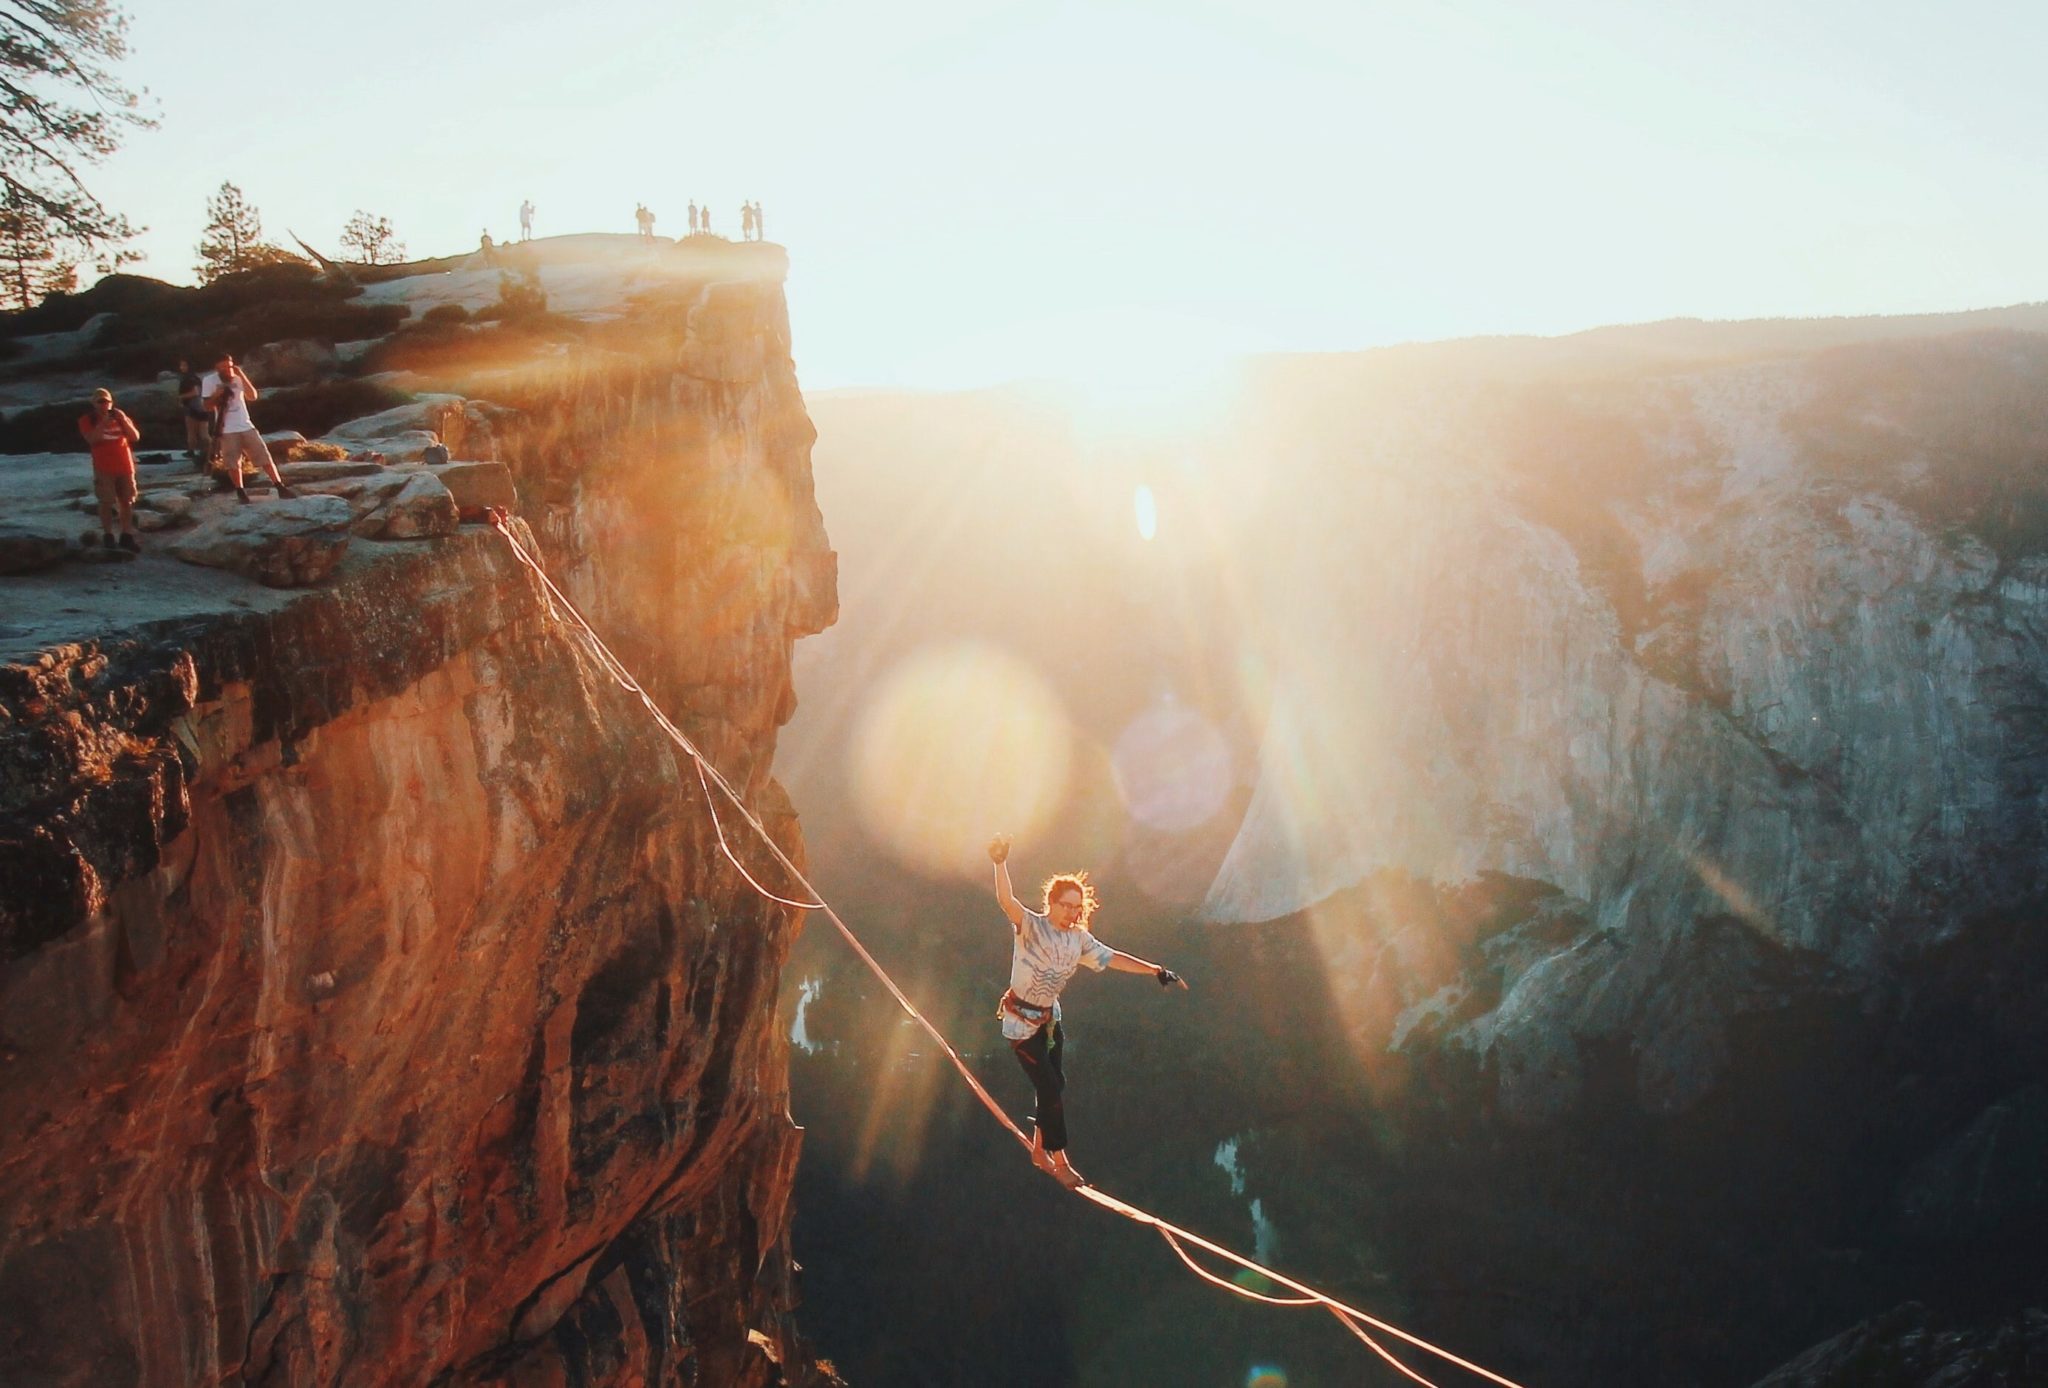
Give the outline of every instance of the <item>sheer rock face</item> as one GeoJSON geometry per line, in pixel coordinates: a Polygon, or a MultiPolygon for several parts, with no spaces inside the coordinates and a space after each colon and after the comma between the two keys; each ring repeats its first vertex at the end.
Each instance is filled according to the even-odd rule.
{"type": "MultiPolygon", "coordinates": [[[[697,783],[635,701],[574,646],[567,624],[499,536],[474,524],[437,540],[357,543],[326,588],[285,595],[188,568],[183,584],[220,584],[220,602],[175,619],[95,620],[0,671],[0,1382],[11,1384],[793,1384],[825,1381],[794,1329],[788,1203],[797,1152],[773,1000],[796,914],[761,900],[720,857],[697,783]]],[[[526,501],[518,527],[793,853],[802,853],[793,812],[769,773],[776,730],[792,710],[790,648],[835,617],[834,565],[809,485],[810,426],[796,390],[778,283],[696,286],[646,315],[638,351],[593,346],[499,378],[498,440],[526,501]]]]}
{"type": "MultiPolygon", "coordinates": [[[[1528,388],[1416,391],[1371,414],[1374,435],[1271,505],[1292,515],[1292,544],[1268,566],[1266,659],[1275,692],[1255,798],[1207,901],[1212,919],[1255,922],[1306,909],[1380,873],[1456,885],[1493,873],[1550,885],[1573,899],[1579,922],[1479,989],[1454,959],[1408,993],[1446,1023],[1431,1033],[1496,1065],[1505,1112],[1538,1121],[1569,1112],[1583,1091],[1582,1048],[1618,1043],[1634,1056],[1641,1102],[1667,1113],[1695,1103],[1724,1071],[1733,1021],[1802,989],[1892,986],[1909,959],[2039,906],[2048,776],[2037,729],[2048,685],[2048,540],[2038,459],[2048,428],[2031,405],[2048,373],[2042,338],[1998,334],[1859,348],[1766,363],[1528,388]]],[[[1420,1015],[1384,1021],[1374,1045],[1413,1027],[1420,1015]]]]}

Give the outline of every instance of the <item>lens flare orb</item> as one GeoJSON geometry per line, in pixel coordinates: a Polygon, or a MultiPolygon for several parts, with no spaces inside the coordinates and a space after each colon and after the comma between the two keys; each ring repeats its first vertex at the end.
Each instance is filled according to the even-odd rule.
{"type": "Polygon", "coordinates": [[[1181,833],[1199,826],[1216,813],[1230,791],[1234,764],[1229,746],[1221,734],[1198,713],[1170,699],[1153,706],[1127,726],[1114,745],[1112,763],[1115,786],[1132,820],[1158,832],[1181,833]]]}
{"type": "Polygon", "coordinates": [[[1045,826],[1065,795],[1073,754],[1073,735],[1063,704],[1051,685],[1019,657],[987,643],[965,642],[923,648],[878,681],[856,720],[851,746],[851,779],[864,830],[901,863],[931,877],[980,876],[988,870],[983,848],[994,831],[1028,838],[1045,826]]]}

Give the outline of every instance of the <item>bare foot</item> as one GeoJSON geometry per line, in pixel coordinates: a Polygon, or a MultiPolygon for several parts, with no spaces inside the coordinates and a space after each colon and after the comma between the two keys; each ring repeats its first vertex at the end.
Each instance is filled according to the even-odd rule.
{"type": "Polygon", "coordinates": [[[1035,1166],[1049,1174],[1053,1174],[1055,1170],[1052,1158],[1044,1151],[1042,1133],[1034,1127],[1032,1134],[1029,1152],[1031,1159],[1035,1166]]]}
{"type": "Polygon", "coordinates": [[[1066,1159],[1063,1154],[1053,1154],[1050,1160],[1050,1170],[1052,1175],[1069,1190],[1077,1189],[1087,1184],[1086,1180],[1066,1159]]]}

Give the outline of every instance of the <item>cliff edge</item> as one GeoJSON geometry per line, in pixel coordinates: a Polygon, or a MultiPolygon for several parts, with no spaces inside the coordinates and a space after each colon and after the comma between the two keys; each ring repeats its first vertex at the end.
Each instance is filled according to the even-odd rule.
{"type": "MultiPolygon", "coordinates": [[[[798,1148],[772,1002],[800,914],[761,900],[721,858],[696,783],[632,699],[589,660],[501,537],[450,509],[418,538],[358,524],[324,579],[291,589],[176,560],[153,537],[137,562],[71,563],[8,579],[0,652],[0,1380],[10,1384],[805,1384],[831,1381],[796,1333],[788,1203],[798,1148]]],[[[96,372],[126,400],[154,402],[166,386],[119,376],[174,303],[184,331],[297,378],[275,400],[309,437],[390,442],[387,465],[432,426],[492,489],[517,488],[516,528],[794,855],[802,852],[794,814],[770,770],[777,729],[792,713],[791,648],[836,617],[835,566],[811,490],[809,426],[791,363],[780,248],[575,238],[515,266],[416,265],[358,292],[295,275],[288,289],[336,321],[284,342],[249,308],[205,318],[223,296],[110,282],[130,314],[87,301],[18,355],[4,390],[17,440],[96,372]],[[556,301],[479,323],[433,305],[514,299],[519,282],[556,301]],[[368,311],[382,333],[346,339],[368,311]]],[[[65,504],[90,492],[83,456],[0,460],[9,482],[65,504]]],[[[143,491],[189,496],[167,525],[211,523],[181,463],[143,466],[143,491]]]]}

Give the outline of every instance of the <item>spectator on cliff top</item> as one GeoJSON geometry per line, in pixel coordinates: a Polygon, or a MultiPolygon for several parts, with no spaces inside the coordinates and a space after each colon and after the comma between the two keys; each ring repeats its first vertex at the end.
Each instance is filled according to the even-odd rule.
{"type": "Polygon", "coordinates": [[[711,216],[711,210],[708,202],[700,210],[700,229],[702,233],[708,235],[712,233],[711,216]]]}
{"type": "Polygon", "coordinates": [[[202,397],[200,375],[191,370],[188,359],[178,360],[178,396],[185,429],[186,458],[202,467],[211,455],[210,414],[202,397]]]}
{"type": "Polygon", "coordinates": [[[652,241],[655,216],[645,205],[636,205],[635,217],[639,235],[642,240],[652,241]]]}
{"type": "Polygon", "coordinates": [[[532,236],[532,226],[535,209],[530,199],[522,201],[519,211],[520,241],[530,240],[532,236]]]}
{"type": "Polygon", "coordinates": [[[688,205],[688,225],[690,234],[694,235],[698,233],[700,224],[700,218],[697,204],[692,200],[688,205]]]}
{"type": "Polygon", "coordinates": [[[742,202],[741,224],[743,240],[752,240],[754,224],[753,217],[753,210],[751,204],[742,202]]]}
{"type": "Polygon", "coordinates": [[[1086,872],[1058,874],[1044,883],[1042,912],[1028,911],[1014,895],[1006,865],[1011,839],[999,835],[988,844],[998,902],[1013,931],[1011,983],[1000,999],[997,1015],[1005,1038],[1034,1089],[1036,1102],[1031,1150],[1032,1161],[1071,1189],[1086,1184],[1065,1155],[1068,1144],[1063,1105],[1063,1028],[1058,996],[1081,966],[1152,975],[1163,988],[1188,988],[1184,980],[1171,970],[1110,947],[1096,939],[1087,928],[1097,903],[1086,872]]]}
{"type": "Polygon", "coordinates": [[[756,201],[752,206],[754,238],[758,242],[765,238],[762,207],[756,201]]]}
{"type": "Polygon", "coordinates": [[[484,265],[488,267],[494,265],[496,261],[496,244],[486,229],[481,233],[479,252],[484,265]]]}
{"type": "Polygon", "coordinates": [[[90,447],[95,494],[102,531],[101,543],[108,548],[116,546],[115,525],[118,518],[119,546],[131,552],[140,552],[132,522],[132,508],[138,493],[132,445],[140,440],[139,430],[128,415],[116,407],[110,391],[104,388],[94,391],[89,411],[78,420],[79,431],[90,447]]]}
{"type": "Polygon", "coordinates": [[[224,479],[232,485],[242,503],[251,501],[244,484],[245,462],[254,461],[268,474],[280,499],[294,496],[290,488],[285,484],[261,434],[253,424],[248,405],[261,397],[254,385],[229,354],[223,353],[202,386],[207,402],[220,413],[217,431],[224,479]]]}

